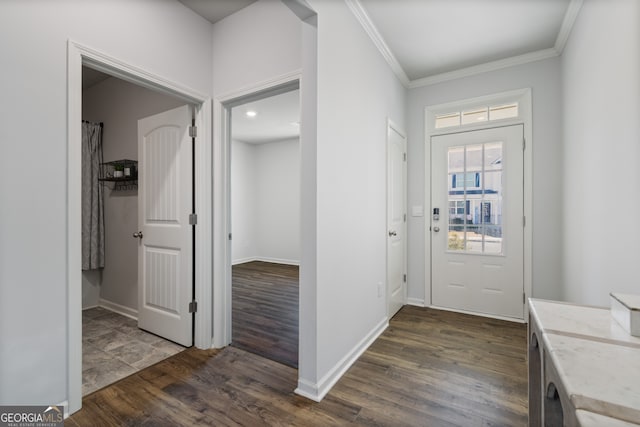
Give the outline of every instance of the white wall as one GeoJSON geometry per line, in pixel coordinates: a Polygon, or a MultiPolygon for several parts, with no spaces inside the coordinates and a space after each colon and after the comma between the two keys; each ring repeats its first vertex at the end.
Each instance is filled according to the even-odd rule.
{"type": "Polygon", "coordinates": [[[317,316],[316,332],[317,359],[314,371],[300,369],[300,389],[316,385],[321,396],[369,341],[384,327],[386,320],[386,299],[377,295],[378,284],[386,282],[386,133],[387,119],[391,119],[401,127],[405,124],[405,90],[354,16],[343,2],[316,0],[309,2],[318,14],[317,45],[317,89],[318,93],[317,116],[317,266],[316,302],[317,316]]]}
{"type": "MultiPolygon", "coordinates": [[[[138,160],[137,124],[139,119],[184,105],[184,101],[114,78],[110,78],[83,91],[83,119],[94,122],[103,122],[103,156],[105,162],[124,159],[138,160]]],[[[138,241],[132,237],[132,233],[138,230],[138,194],[137,190],[127,191],[111,191],[112,184],[106,184],[104,193],[105,203],[105,266],[102,272],[100,292],[100,299],[137,311],[138,285],[138,241]]]]}
{"type": "Polygon", "coordinates": [[[232,148],[231,181],[232,195],[232,260],[233,264],[255,260],[291,264],[299,264],[300,258],[300,161],[299,138],[255,145],[233,140],[232,148]]]}
{"type": "Polygon", "coordinates": [[[255,186],[256,180],[256,165],[255,146],[245,142],[233,140],[231,150],[231,222],[233,238],[232,243],[232,263],[235,264],[256,259],[256,229],[257,203],[255,186]]]}
{"type": "Polygon", "coordinates": [[[564,215],[563,220],[564,254],[564,298],[572,302],[609,306],[608,292],[639,293],[637,262],[640,258],[640,229],[637,225],[640,197],[637,185],[640,180],[640,118],[640,3],[636,0],[595,1],[585,0],[562,56],[564,109],[564,172],[561,178],[564,185],[564,215]]]}
{"type": "Polygon", "coordinates": [[[0,348],[0,404],[51,404],[67,400],[67,286],[68,282],[66,241],[67,135],[67,40],[71,39],[203,93],[211,93],[212,58],[211,53],[211,25],[174,0],[147,0],[26,2],[12,0],[0,2],[0,54],[3,64],[0,86],[0,199],[0,335],[3,344],[0,348]],[[19,302],[26,302],[29,306],[27,311],[19,302]]]}
{"type": "Polygon", "coordinates": [[[100,294],[102,279],[102,269],[94,270],[82,271],[82,310],[98,306],[100,298],[100,294]]]}
{"type": "Polygon", "coordinates": [[[528,143],[528,148],[533,150],[533,221],[527,221],[533,228],[533,297],[559,299],[561,295],[562,273],[562,247],[561,243],[562,191],[561,181],[562,153],[561,138],[562,134],[561,119],[561,75],[559,58],[545,60],[410,90],[408,98],[408,202],[409,210],[408,225],[409,245],[408,297],[415,302],[425,301],[425,266],[429,267],[429,261],[425,256],[425,222],[429,217],[429,199],[425,200],[425,174],[431,173],[425,167],[425,107],[470,98],[523,88],[531,88],[533,107],[533,141],[528,143]],[[425,217],[411,217],[411,207],[416,205],[425,207],[425,217]]]}
{"type": "Polygon", "coordinates": [[[300,258],[300,146],[298,138],[256,145],[256,188],[257,208],[254,214],[257,221],[256,231],[257,245],[256,250],[257,258],[268,261],[295,264],[299,264],[300,258]]]}
{"type": "Polygon", "coordinates": [[[213,69],[213,88],[216,96],[221,96],[300,69],[301,65],[301,21],[279,0],[260,0],[255,3],[220,21],[213,25],[213,57],[215,61],[213,69]]]}

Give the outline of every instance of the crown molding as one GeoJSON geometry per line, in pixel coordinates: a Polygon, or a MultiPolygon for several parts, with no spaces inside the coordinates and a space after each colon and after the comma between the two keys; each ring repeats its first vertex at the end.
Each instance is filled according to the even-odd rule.
{"type": "Polygon", "coordinates": [[[566,12],[559,32],[555,43],[554,47],[559,54],[562,54],[563,51],[570,34],[579,12],[583,4],[583,0],[571,0],[566,12]]]}
{"type": "Polygon", "coordinates": [[[554,47],[477,65],[413,80],[410,80],[372,21],[359,0],[345,0],[345,2],[365,31],[371,39],[401,83],[407,88],[417,88],[483,73],[555,57],[561,55],[572,29],[584,0],[570,0],[558,35],[554,47]]]}
{"type": "Polygon", "coordinates": [[[359,0],[345,0],[345,2],[356,18],[382,55],[396,76],[405,87],[409,87],[410,81],[405,72],[384,40],[362,5],[359,0]]]}
{"type": "Polygon", "coordinates": [[[413,80],[409,83],[408,88],[416,88],[435,84],[492,71],[493,71],[555,57],[559,55],[555,48],[549,48],[521,55],[511,57],[486,63],[439,74],[419,79],[413,80]]]}

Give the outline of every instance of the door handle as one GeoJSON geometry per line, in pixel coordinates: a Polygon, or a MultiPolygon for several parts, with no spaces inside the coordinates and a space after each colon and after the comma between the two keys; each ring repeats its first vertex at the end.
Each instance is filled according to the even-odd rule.
{"type": "Polygon", "coordinates": [[[439,232],[440,230],[441,229],[437,226],[435,226],[434,228],[433,226],[433,231],[435,232],[439,232]]]}
{"type": "Polygon", "coordinates": [[[143,238],[143,234],[142,231],[138,231],[133,233],[133,237],[136,238],[142,239],[143,238]]]}
{"type": "Polygon", "coordinates": [[[397,232],[394,230],[392,230],[388,232],[388,234],[390,237],[397,236],[397,232]]]}

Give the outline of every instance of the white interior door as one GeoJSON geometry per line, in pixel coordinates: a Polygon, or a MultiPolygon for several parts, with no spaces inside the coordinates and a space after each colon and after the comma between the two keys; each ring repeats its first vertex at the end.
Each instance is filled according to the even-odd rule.
{"type": "Polygon", "coordinates": [[[387,129],[387,231],[387,289],[388,317],[391,318],[405,304],[406,296],[406,137],[393,127],[389,125],[387,129]]]}
{"type": "Polygon", "coordinates": [[[521,125],[510,126],[431,137],[432,203],[431,235],[432,249],[432,305],[441,307],[472,312],[522,319],[524,314],[523,245],[523,129],[521,125]]]}
{"type": "Polygon", "coordinates": [[[138,295],[138,327],[186,346],[192,346],[192,315],[188,309],[193,296],[192,277],[192,226],[188,223],[192,207],[192,146],[188,131],[192,116],[188,105],[139,120],[138,125],[139,186],[138,195],[139,210],[138,295]]]}

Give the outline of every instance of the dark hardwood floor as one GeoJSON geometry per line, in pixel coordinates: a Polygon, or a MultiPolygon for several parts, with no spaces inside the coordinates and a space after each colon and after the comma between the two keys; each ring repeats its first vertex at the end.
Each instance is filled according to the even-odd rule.
{"type": "Polygon", "coordinates": [[[294,368],[298,366],[299,266],[276,264],[256,261],[232,266],[232,346],[239,348],[285,364],[294,368]]]}
{"type": "Polygon", "coordinates": [[[526,426],[527,420],[526,325],[417,307],[405,306],[391,321],[389,327],[347,372],[321,403],[315,403],[294,394],[298,370],[234,347],[205,351],[192,348],[88,396],[83,400],[83,409],[67,420],[67,426],[139,426],[196,426],[200,425],[233,426],[291,425],[302,426],[354,425],[403,426],[526,426]]]}

